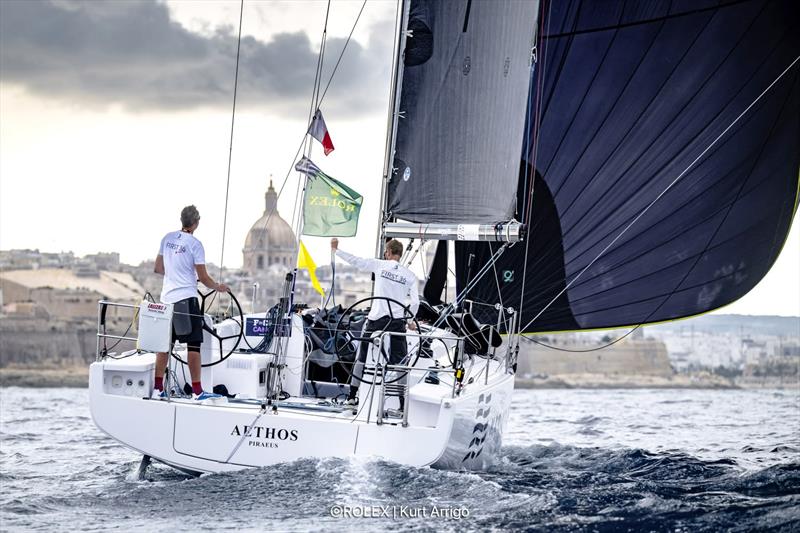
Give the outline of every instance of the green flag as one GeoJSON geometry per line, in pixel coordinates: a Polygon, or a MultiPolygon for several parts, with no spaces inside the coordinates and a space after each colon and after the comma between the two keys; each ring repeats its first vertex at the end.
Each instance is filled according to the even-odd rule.
{"type": "Polygon", "coordinates": [[[346,185],[325,174],[311,161],[304,156],[295,166],[296,170],[305,174],[309,177],[303,209],[304,224],[302,235],[329,237],[350,237],[356,234],[360,210],[363,200],[361,195],[346,185]]]}

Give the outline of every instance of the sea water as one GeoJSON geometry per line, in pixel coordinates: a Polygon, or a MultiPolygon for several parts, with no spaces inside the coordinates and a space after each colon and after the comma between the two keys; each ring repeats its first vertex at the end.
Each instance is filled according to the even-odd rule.
{"type": "Polygon", "coordinates": [[[141,458],[96,429],[89,414],[87,390],[2,388],[0,392],[0,528],[4,531],[310,531],[436,530],[455,531],[501,529],[555,531],[699,531],[800,530],[800,391],[696,390],[516,390],[502,454],[487,470],[479,472],[458,472],[409,467],[378,460],[302,460],[273,467],[193,478],[160,464],[151,465],[142,480],[135,475],[141,458]]]}

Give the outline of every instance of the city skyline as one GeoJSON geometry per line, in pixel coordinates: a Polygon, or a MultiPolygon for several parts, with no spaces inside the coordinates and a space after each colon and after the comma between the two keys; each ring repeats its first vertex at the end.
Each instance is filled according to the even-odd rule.
{"type": "MultiPolygon", "coordinates": [[[[325,16],[325,3],[244,3],[243,36],[229,190],[227,180],[239,2],[189,2],[61,3],[5,1],[0,3],[2,71],[0,86],[0,249],[28,248],[51,252],[70,250],[80,256],[101,251],[118,251],[126,264],[154,259],[163,233],[176,228],[181,207],[194,203],[203,217],[197,235],[205,244],[208,261],[234,269],[241,265],[245,233],[263,211],[263,195],[271,178],[280,190],[279,213],[292,224],[299,180],[290,170],[307,125],[316,62],[325,16]]],[[[321,107],[337,150],[326,157],[318,145],[312,147],[311,158],[327,173],[349,185],[365,196],[357,237],[342,240],[342,248],[365,256],[374,254],[381,178],[383,172],[395,4],[379,2],[367,4],[321,107]]],[[[742,314],[800,315],[800,232],[796,220],[781,255],[766,278],[749,294],[722,310],[742,314]]],[[[322,88],[361,8],[361,2],[335,4],[329,22],[322,88]]],[[[318,265],[329,259],[327,238],[302,238],[318,265]]]]}

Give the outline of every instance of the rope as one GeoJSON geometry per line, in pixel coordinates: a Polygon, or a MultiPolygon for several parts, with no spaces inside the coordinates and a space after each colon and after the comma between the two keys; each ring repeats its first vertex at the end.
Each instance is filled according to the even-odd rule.
{"type": "Polygon", "coordinates": [[[628,332],[614,340],[603,345],[588,349],[570,349],[562,348],[539,341],[523,334],[519,335],[526,340],[533,343],[553,350],[565,352],[578,353],[583,353],[597,351],[607,348],[619,342],[627,337],[642,326],[644,324],[638,324],[628,332]]]}

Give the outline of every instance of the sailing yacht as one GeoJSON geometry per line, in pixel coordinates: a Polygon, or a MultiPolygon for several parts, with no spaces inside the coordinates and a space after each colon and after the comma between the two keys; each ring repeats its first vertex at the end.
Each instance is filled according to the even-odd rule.
{"type": "Polygon", "coordinates": [[[294,272],[288,273],[281,300],[260,313],[241,313],[216,323],[208,315],[202,351],[204,389],[225,387],[226,398],[198,403],[180,395],[186,380],[185,350],[174,350],[170,371],[172,396],[151,400],[155,355],[147,349],[153,334],[169,325],[168,312],[155,303],[142,304],[137,351],[110,354],[104,316],[112,302],[101,302],[98,318],[98,357],[89,370],[92,419],[102,431],[139,453],[191,473],[218,472],[269,465],[307,457],[378,457],[404,464],[459,469],[481,469],[498,454],[509,411],[521,337],[532,333],[630,326],[691,316],[724,306],[750,291],[777,259],[798,205],[798,167],[800,163],[800,6],[792,1],[635,3],[578,1],[546,3],[415,0],[400,2],[386,154],[382,185],[379,240],[397,238],[439,243],[424,291],[426,303],[405,335],[409,356],[397,366],[388,363],[384,354],[392,333],[382,331],[366,339],[359,332],[371,298],[345,309],[304,310],[293,301],[294,272]],[[363,342],[370,346],[357,406],[346,405],[353,354],[363,342]],[[456,298],[442,301],[449,256],[455,252],[456,298]]]}

